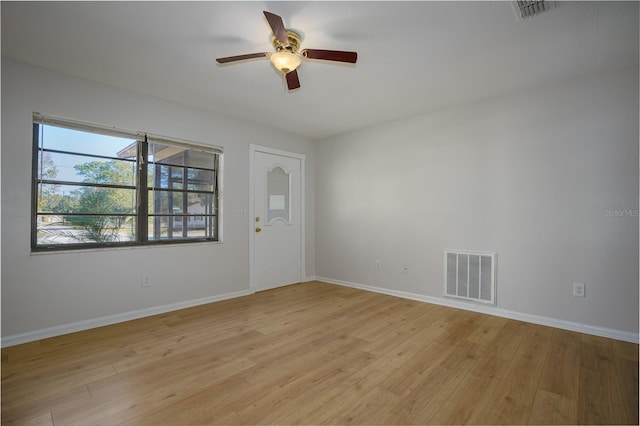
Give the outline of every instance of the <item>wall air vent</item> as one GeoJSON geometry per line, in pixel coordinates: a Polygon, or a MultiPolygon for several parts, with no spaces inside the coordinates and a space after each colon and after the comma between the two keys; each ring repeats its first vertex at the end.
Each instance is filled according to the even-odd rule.
{"type": "Polygon", "coordinates": [[[518,0],[513,2],[512,2],[518,21],[537,15],[551,8],[556,6],[556,1],[540,0],[518,0]]]}
{"type": "Polygon", "coordinates": [[[444,250],[444,275],[445,279],[444,288],[444,294],[447,296],[489,304],[496,304],[496,269],[497,253],[493,252],[484,252],[453,250],[444,250]]]}

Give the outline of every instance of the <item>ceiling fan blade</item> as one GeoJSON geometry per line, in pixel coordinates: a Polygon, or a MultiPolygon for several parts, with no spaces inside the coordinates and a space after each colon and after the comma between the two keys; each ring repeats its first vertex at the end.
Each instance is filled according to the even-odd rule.
{"type": "Polygon", "coordinates": [[[249,59],[264,57],[268,57],[268,54],[264,52],[260,52],[262,53],[256,53],[240,55],[220,58],[215,59],[219,63],[225,63],[244,60],[249,59]]]}
{"type": "Polygon", "coordinates": [[[300,84],[297,72],[297,70],[293,70],[286,74],[286,78],[288,90],[293,90],[299,88],[300,88],[300,84]]]}
{"type": "Polygon", "coordinates": [[[283,21],[281,17],[267,11],[263,11],[264,14],[271,28],[274,35],[278,40],[287,45],[289,44],[287,33],[283,21]]]}
{"type": "Polygon", "coordinates": [[[341,51],[332,50],[314,49],[305,49],[300,53],[307,58],[312,59],[320,59],[332,61],[351,63],[356,63],[357,59],[357,52],[341,51]]]}

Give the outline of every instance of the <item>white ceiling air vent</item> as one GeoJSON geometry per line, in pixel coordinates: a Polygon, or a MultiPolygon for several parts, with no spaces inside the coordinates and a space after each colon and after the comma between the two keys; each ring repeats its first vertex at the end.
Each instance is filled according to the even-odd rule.
{"type": "Polygon", "coordinates": [[[556,6],[555,1],[541,0],[519,0],[512,2],[518,21],[540,14],[544,11],[556,6]]]}

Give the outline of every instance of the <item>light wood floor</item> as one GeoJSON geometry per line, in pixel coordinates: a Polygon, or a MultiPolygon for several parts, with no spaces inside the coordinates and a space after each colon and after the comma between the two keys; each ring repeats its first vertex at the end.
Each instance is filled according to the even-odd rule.
{"type": "Polygon", "coordinates": [[[194,424],[624,424],[638,424],[638,345],[315,282],[285,287],[248,296],[115,325],[2,349],[2,424],[194,424]]]}

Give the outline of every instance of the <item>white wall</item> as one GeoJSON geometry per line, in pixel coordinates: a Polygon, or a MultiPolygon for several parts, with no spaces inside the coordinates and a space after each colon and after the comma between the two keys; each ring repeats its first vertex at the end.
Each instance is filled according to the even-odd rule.
{"type": "Polygon", "coordinates": [[[306,155],[306,212],[306,273],[311,276],[315,275],[314,204],[315,143],[307,139],[260,126],[60,74],[3,59],[2,74],[2,339],[39,331],[150,308],[240,292],[249,290],[249,251],[248,218],[234,218],[235,209],[249,210],[249,145],[253,143],[306,155]],[[120,249],[67,253],[30,254],[31,121],[33,112],[131,130],[137,130],[224,147],[223,243],[120,249]],[[150,275],[153,286],[141,289],[142,273],[150,275]]]}
{"type": "Polygon", "coordinates": [[[2,60],[2,334],[5,338],[135,311],[248,290],[248,219],[233,218],[234,209],[248,209],[249,144],[254,143],[307,155],[306,275],[442,299],[442,251],[446,248],[498,251],[498,309],[638,334],[638,217],[606,215],[638,210],[638,70],[595,76],[383,125],[316,142],[279,131],[21,64],[2,60]],[[46,114],[224,146],[224,243],[31,255],[29,250],[31,163],[31,112],[46,114]],[[586,282],[586,299],[570,296],[573,281],[586,282]],[[140,288],[141,274],[150,273],[154,287],[140,288]],[[383,271],[375,271],[375,259],[383,260],[383,271]],[[409,273],[402,274],[401,264],[409,264],[409,273]]]}
{"type": "Polygon", "coordinates": [[[638,69],[587,78],[382,125],[320,141],[317,148],[316,203],[316,268],[318,276],[339,282],[443,299],[443,249],[467,249],[498,252],[497,310],[574,323],[638,335],[638,69]],[[586,298],[572,297],[572,282],[586,283],[586,298]],[[375,270],[375,259],[383,260],[382,271],[375,270]],[[409,264],[408,273],[402,274],[401,264],[409,264]],[[612,217],[615,211],[628,211],[621,217],[612,217]]]}

